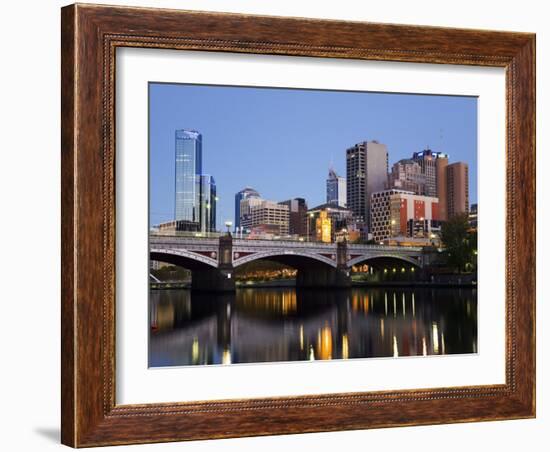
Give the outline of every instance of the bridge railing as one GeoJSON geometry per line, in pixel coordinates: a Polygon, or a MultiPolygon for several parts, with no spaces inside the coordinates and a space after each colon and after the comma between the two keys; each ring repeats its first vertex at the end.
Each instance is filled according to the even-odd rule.
{"type": "MultiPolygon", "coordinates": [[[[269,241],[286,242],[306,243],[310,242],[306,238],[296,235],[284,235],[258,234],[236,233],[232,234],[234,241],[239,240],[269,241]]],[[[226,233],[216,232],[195,232],[173,231],[159,231],[155,230],[149,232],[149,237],[174,237],[190,239],[217,239],[222,236],[226,236],[226,233]]],[[[321,243],[312,241],[311,243],[321,243]]]]}
{"type": "Polygon", "coordinates": [[[372,250],[399,251],[400,252],[422,252],[423,247],[399,246],[394,245],[366,244],[349,244],[347,249],[351,251],[372,250]]]}
{"type": "MultiPolygon", "coordinates": [[[[233,237],[233,246],[267,246],[271,245],[275,242],[290,248],[335,248],[337,243],[327,243],[315,241],[308,241],[301,237],[287,236],[261,237],[257,235],[248,234],[235,234],[233,237]]],[[[184,232],[161,232],[155,231],[149,233],[150,241],[154,243],[162,243],[197,242],[214,245],[218,243],[219,237],[226,234],[217,232],[202,233],[184,232]]],[[[418,247],[372,244],[356,244],[348,243],[348,251],[363,252],[367,250],[377,250],[416,253],[422,252],[423,248],[418,247]]]]}

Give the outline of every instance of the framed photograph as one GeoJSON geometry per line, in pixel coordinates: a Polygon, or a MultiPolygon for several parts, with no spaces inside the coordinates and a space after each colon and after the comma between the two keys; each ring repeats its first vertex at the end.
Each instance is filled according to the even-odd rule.
{"type": "Polygon", "coordinates": [[[535,38],[534,34],[75,4],[62,8],[62,443],[77,447],[526,418],[535,417],[535,38]]]}

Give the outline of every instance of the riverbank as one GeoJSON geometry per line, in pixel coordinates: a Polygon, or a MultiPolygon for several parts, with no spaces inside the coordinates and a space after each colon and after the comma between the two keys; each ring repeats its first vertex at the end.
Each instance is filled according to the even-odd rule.
{"type": "Polygon", "coordinates": [[[441,282],[433,281],[435,282],[427,281],[381,281],[377,282],[357,281],[352,281],[352,287],[439,287],[443,288],[448,287],[459,287],[476,288],[477,284],[474,282],[441,282]]]}
{"type": "Polygon", "coordinates": [[[172,281],[170,282],[150,282],[150,289],[156,289],[160,290],[167,289],[191,289],[191,282],[176,282],[172,281]]]}

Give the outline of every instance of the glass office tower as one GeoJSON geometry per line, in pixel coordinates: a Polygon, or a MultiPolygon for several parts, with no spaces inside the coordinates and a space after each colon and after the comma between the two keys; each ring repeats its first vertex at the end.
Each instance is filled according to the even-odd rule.
{"type": "Polygon", "coordinates": [[[202,136],[198,131],[181,129],[175,131],[175,221],[182,220],[193,222],[200,223],[200,192],[202,165],[202,136]]]}
{"type": "Polygon", "coordinates": [[[214,232],[216,229],[216,203],[217,199],[216,194],[216,184],[214,178],[209,175],[200,175],[200,232],[214,232]]]}

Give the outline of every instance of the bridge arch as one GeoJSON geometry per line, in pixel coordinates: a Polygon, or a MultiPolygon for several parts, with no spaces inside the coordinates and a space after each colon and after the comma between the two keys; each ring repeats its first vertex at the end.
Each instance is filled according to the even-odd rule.
{"type": "Polygon", "coordinates": [[[234,268],[236,268],[247,263],[262,259],[270,260],[284,264],[298,269],[303,266],[312,263],[320,263],[325,264],[333,268],[337,267],[336,260],[319,254],[301,251],[279,250],[269,250],[267,251],[257,252],[234,259],[233,264],[234,268]]]}
{"type": "Polygon", "coordinates": [[[359,256],[352,259],[348,262],[348,266],[351,267],[358,264],[372,262],[374,267],[376,263],[379,264],[385,262],[398,262],[401,264],[406,263],[411,264],[418,268],[422,268],[421,261],[412,257],[404,255],[389,253],[378,253],[376,254],[372,254],[359,256]]]}
{"type": "Polygon", "coordinates": [[[192,270],[208,268],[217,268],[218,264],[217,259],[189,251],[185,249],[173,249],[151,248],[150,253],[150,259],[152,260],[164,262],[192,270]]]}

